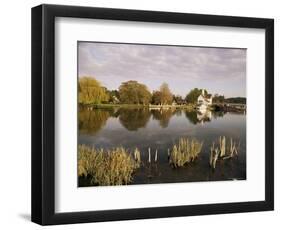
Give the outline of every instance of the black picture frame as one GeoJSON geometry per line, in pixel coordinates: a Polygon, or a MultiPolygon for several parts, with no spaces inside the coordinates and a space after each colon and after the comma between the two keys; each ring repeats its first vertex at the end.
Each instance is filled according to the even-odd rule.
{"type": "Polygon", "coordinates": [[[216,214],[274,210],[274,204],[274,19],[239,17],[193,14],[116,9],[54,5],[41,5],[32,8],[32,210],[32,221],[42,225],[65,224],[89,222],[110,221],[150,218],[156,218],[216,214]],[[265,125],[265,201],[260,201],[196,205],[131,209],[62,213],[55,213],[55,45],[55,17],[87,18],[92,19],[119,20],[145,22],[202,25],[265,29],[265,125]]]}

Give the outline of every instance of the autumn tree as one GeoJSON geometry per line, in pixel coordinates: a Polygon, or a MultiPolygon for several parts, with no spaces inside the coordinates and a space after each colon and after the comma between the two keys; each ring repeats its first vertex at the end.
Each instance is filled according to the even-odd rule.
{"type": "Polygon", "coordinates": [[[119,93],[120,101],[125,104],[141,104],[145,105],[150,103],[151,99],[151,94],[146,85],[136,82],[138,81],[134,81],[130,80],[132,81],[123,82],[120,86],[119,89],[119,93]]]}
{"type": "Polygon", "coordinates": [[[106,91],[106,88],[101,86],[101,84],[95,79],[91,77],[83,77],[79,79],[78,88],[78,95],[79,93],[78,99],[79,103],[84,104],[98,104],[103,102],[107,102],[109,98],[109,96],[106,91]]]}
{"type": "Polygon", "coordinates": [[[173,100],[173,95],[170,90],[167,83],[163,83],[160,87],[160,97],[161,105],[172,104],[173,100]]]}

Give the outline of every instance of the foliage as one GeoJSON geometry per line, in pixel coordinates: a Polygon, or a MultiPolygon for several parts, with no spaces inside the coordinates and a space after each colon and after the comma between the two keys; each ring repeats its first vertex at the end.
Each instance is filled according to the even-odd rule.
{"type": "Polygon", "coordinates": [[[112,103],[114,103],[115,104],[119,102],[120,101],[120,97],[119,92],[118,90],[108,90],[107,92],[109,96],[109,101],[107,102],[112,103]]]}
{"type": "Polygon", "coordinates": [[[246,98],[244,97],[235,97],[233,98],[229,98],[225,99],[225,102],[228,103],[244,104],[246,104],[246,98]]]}
{"type": "Polygon", "coordinates": [[[239,146],[241,144],[237,144],[231,137],[230,140],[227,145],[226,137],[224,136],[220,136],[218,142],[218,146],[215,145],[215,142],[213,142],[213,143],[210,150],[210,158],[209,163],[211,168],[215,169],[216,168],[216,164],[218,160],[223,160],[233,158],[234,156],[238,156],[238,152],[239,146]]]}
{"type": "Polygon", "coordinates": [[[224,103],[225,101],[225,97],[222,95],[215,94],[212,100],[214,104],[215,103],[224,103]]]}
{"type": "Polygon", "coordinates": [[[170,158],[170,163],[173,167],[177,168],[178,167],[182,167],[189,163],[194,161],[198,156],[202,149],[203,144],[204,143],[192,138],[191,142],[188,138],[180,138],[179,143],[173,146],[170,158]]]}
{"type": "Polygon", "coordinates": [[[224,95],[221,95],[215,94],[213,98],[213,103],[226,103],[241,104],[246,104],[246,98],[244,97],[237,97],[229,98],[225,98],[224,95]]]}
{"type": "Polygon", "coordinates": [[[109,96],[107,93],[105,88],[101,86],[101,84],[95,79],[91,77],[83,77],[79,79],[78,87],[79,99],[79,103],[84,104],[98,104],[103,102],[107,102],[109,98],[109,96]]]}
{"type": "Polygon", "coordinates": [[[134,153],[135,159],[133,157],[128,151],[121,147],[114,148],[109,150],[90,148],[84,145],[78,145],[78,176],[90,177],[92,184],[101,185],[118,185],[127,184],[132,181],[132,175],[136,169],[140,167],[140,153],[138,149],[135,149],[134,153]]]}
{"type": "MultiPolygon", "coordinates": [[[[186,95],[185,100],[189,103],[196,103],[198,98],[201,94],[203,89],[193,88],[195,89],[193,89],[186,95]]],[[[207,95],[208,93],[206,89],[203,90],[205,90],[205,94],[207,95]]]]}
{"type": "Polygon", "coordinates": [[[173,95],[173,100],[177,103],[175,104],[182,105],[180,104],[185,104],[185,100],[181,97],[183,96],[177,95],[173,95]]]}
{"type": "Polygon", "coordinates": [[[167,83],[163,83],[160,87],[160,89],[156,91],[153,91],[152,98],[152,104],[159,105],[168,105],[172,104],[173,100],[173,95],[170,90],[167,83]]]}
{"type": "Polygon", "coordinates": [[[160,87],[160,99],[161,105],[163,105],[172,104],[173,100],[173,94],[171,92],[167,83],[163,83],[160,87]]]}
{"type": "Polygon", "coordinates": [[[123,103],[128,104],[141,104],[146,105],[150,103],[151,99],[151,94],[148,89],[144,84],[141,84],[136,81],[126,81],[128,82],[123,82],[119,88],[120,101],[123,103]]]}
{"type": "Polygon", "coordinates": [[[159,91],[153,91],[152,96],[152,104],[156,105],[160,105],[161,103],[161,92],[159,91]]]}

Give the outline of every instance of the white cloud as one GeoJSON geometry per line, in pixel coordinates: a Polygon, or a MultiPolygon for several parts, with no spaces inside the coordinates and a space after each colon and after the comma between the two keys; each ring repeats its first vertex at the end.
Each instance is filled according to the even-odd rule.
{"type": "Polygon", "coordinates": [[[79,42],[79,59],[78,72],[79,76],[92,76],[102,82],[102,84],[111,89],[117,88],[122,82],[133,79],[146,84],[151,90],[158,88],[160,84],[164,81],[168,83],[174,93],[184,95],[193,87],[206,87],[215,93],[219,93],[228,96],[245,96],[246,86],[246,49],[214,48],[192,47],[168,46],[146,45],[121,44],[108,43],[79,42]]]}

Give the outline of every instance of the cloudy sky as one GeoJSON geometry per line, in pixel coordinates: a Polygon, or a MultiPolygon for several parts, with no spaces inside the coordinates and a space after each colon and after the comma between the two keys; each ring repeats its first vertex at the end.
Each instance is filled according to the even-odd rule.
{"type": "Polygon", "coordinates": [[[78,42],[78,73],[79,77],[88,76],[94,77],[109,89],[117,89],[121,83],[130,80],[134,80],[146,84],[151,91],[158,89],[160,85],[164,82],[168,83],[171,90],[174,94],[178,94],[184,96],[193,88],[206,88],[212,94],[218,93],[227,97],[246,96],[246,49],[240,49],[207,48],[197,47],[162,46],[150,45],[117,44],[111,43],[78,42]]]}

